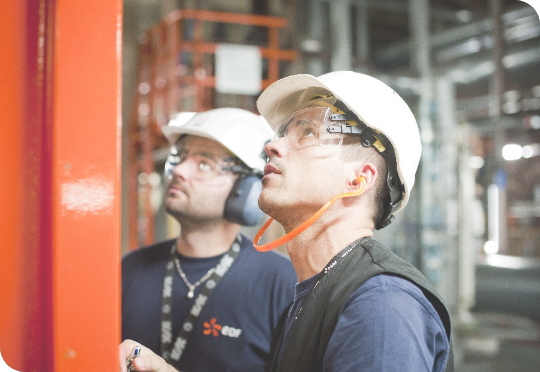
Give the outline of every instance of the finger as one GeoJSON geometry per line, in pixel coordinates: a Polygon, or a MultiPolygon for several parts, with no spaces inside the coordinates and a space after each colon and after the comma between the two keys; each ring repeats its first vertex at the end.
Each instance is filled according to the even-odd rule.
{"type": "Polygon", "coordinates": [[[164,360],[160,357],[154,354],[148,355],[142,355],[134,359],[133,365],[137,371],[146,372],[160,372],[165,371],[166,364],[164,360]]]}
{"type": "Polygon", "coordinates": [[[140,344],[135,341],[129,339],[125,339],[120,345],[119,348],[119,352],[127,358],[131,355],[131,353],[136,346],[140,344]]]}
{"type": "Polygon", "coordinates": [[[126,363],[128,358],[130,357],[133,350],[138,344],[138,343],[132,340],[126,339],[120,344],[119,349],[119,371],[122,372],[127,372],[127,370],[126,363]]]}
{"type": "Polygon", "coordinates": [[[121,372],[127,372],[127,367],[126,358],[124,357],[122,352],[120,350],[119,355],[119,367],[118,371],[121,372]]]}
{"type": "Polygon", "coordinates": [[[144,355],[142,355],[134,359],[133,365],[137,371],[144,372],[179,372],[172,366],[166,362],[163,358],[148,350],[151,353],[144,355]]]}

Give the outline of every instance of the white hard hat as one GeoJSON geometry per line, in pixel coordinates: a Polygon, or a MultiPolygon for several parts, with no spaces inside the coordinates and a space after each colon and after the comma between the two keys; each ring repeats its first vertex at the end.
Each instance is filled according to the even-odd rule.
{"type": "Polygon", "coordinates": [[[163,133],[170,143],[175,143],[181,135],[193,135],[208,138],[220,143],[249,167],[262,172],[266,163],[262,156],[264,146],[271,138],[273,133],[263,117],[242,109],[234,108],[219,108],[200,113],[179,113],[167,125],[162,127],[163,133]]]}
{"type": "Polygon", "coordinates": [[[328,91],[346,106],[352,112],[369,127],[381,132],[391,143],[394,149],[396,158],[398,175],[404,187],[403,201],[393,212],[401,210],[407,203],[415,181],[415,174],[421,157],[421,142],[417,122],[409,107],[395,91],[382,82],[370,76],[350,71],[338,71],[325,74],[319,77],[306,74],[295,75],[276,81],[263,91],[257,102],[258,111],[263,115],[274,130],[281,124],[283,119],[297,107],[311,98],[303,93],[308,89],[312,90],[328,91]]]}

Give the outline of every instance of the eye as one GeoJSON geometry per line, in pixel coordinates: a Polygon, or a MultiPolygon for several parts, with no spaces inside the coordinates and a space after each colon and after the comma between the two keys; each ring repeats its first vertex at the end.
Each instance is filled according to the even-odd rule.
{"type": "Polygon", "coordinates": [[[306,137],[315,136],[315,133],[312,128],[304,128],[302,132],[301,137],[306,137]]]}
{"type": "Polygon", "coordinates": [[[209,164],[210,163],[204,160],[201,160],[199,163],[199,170],[204,172],[208,172],[212,171],[212,166],[209,164]]]}
{"type": "Polygon", "coordinates": [[[180,151],[175,157],[176,161],[177,159],[177,164],[179,164],[185,161],[187,156],[187,152],[183,151],[180,151]]]}
{"type": "Polygon", "coordinates": [[[277,139],[284,137],[286,134],[287,136],[288,129],[288,125],[284,125],[280,127],[275,131],[274,138],[277,139]]]}

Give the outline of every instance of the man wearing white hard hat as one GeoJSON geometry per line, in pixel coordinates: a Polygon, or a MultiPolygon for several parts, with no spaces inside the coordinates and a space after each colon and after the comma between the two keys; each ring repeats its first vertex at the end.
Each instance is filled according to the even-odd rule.
{"type": "Polygon", "coordinates": [[[275,242],[257,246],[258,240],[272,220],[267,223],[255,237],[255,247],[263,252],[285,243],[299,280],[293,304],[284,314],[274,335],[267,371],[398,371],[402,372],[449,371],[453,369],[450,335],[451,330],[449,313],[435,289],[419,271],[372,238],[374,229],[384,228],[391,222],[395,213],[403,209],[409,200],[421,154],[421,144],[417,123],[407,104],[389,87],[373,77],[348,71],[328,73],[317,78],[310,75],[296,75],[276,81],[262,93],[257,102],[258,109],[275,131],[274,139],[264,147],[269,160],[264,170],[263,187],[258,205],[285,228],[286,235],[275,242]]]}
{"type": "Polygon", "coordinates": [[[271,334],[281,314],[292,300],[297,279],[290,260],[279,254],[267,255],[256,251],[251,240],[240,234],[241,226],[253,226],[259,223],[263,215],[257,204],[265,162],[263,147],[273,134],[265,120],[249,111],[232,108],[221,108],[193,115],[180,114],[161,130],[171,144],[171,152],[165,166],[165,173],[169,181],[164,202],[165,210],[181,224],[180,237],[139,249],[127,255],[122,262],[122,336],[125,340],[120,347],[120,369],[124,371],[128,368],[141,371],[163,371],[163,366],[185,372],[198,371],[262,371],[269,352],[271,334]]]}

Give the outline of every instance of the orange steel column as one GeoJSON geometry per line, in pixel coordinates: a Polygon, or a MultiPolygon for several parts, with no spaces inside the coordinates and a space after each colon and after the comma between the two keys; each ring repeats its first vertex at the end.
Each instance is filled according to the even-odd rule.
{"type": "Polygon", "coordinates": [[[52,214],[53,258],[53,289],[54,362],[56,372],[103,370],[116,370],[120,329],[120,220],[121,52],[122,1],[100,0],[86,1],[56,0],[55,19],[53,117],[53,159],[52,169],[53,207],[52,214]]]}
{"type": "Polygon", "coordinates": [[[121,0],[98,0],[83,2],[64,0],[6,0],[0,7],[4,16],[0,26],[0,75],[4,84],[0,92],[0,224],[0,353],[9,366],[19,371],[31,372],[117,370],[117,352],[120,336],[120,133],[121,0]]]}

